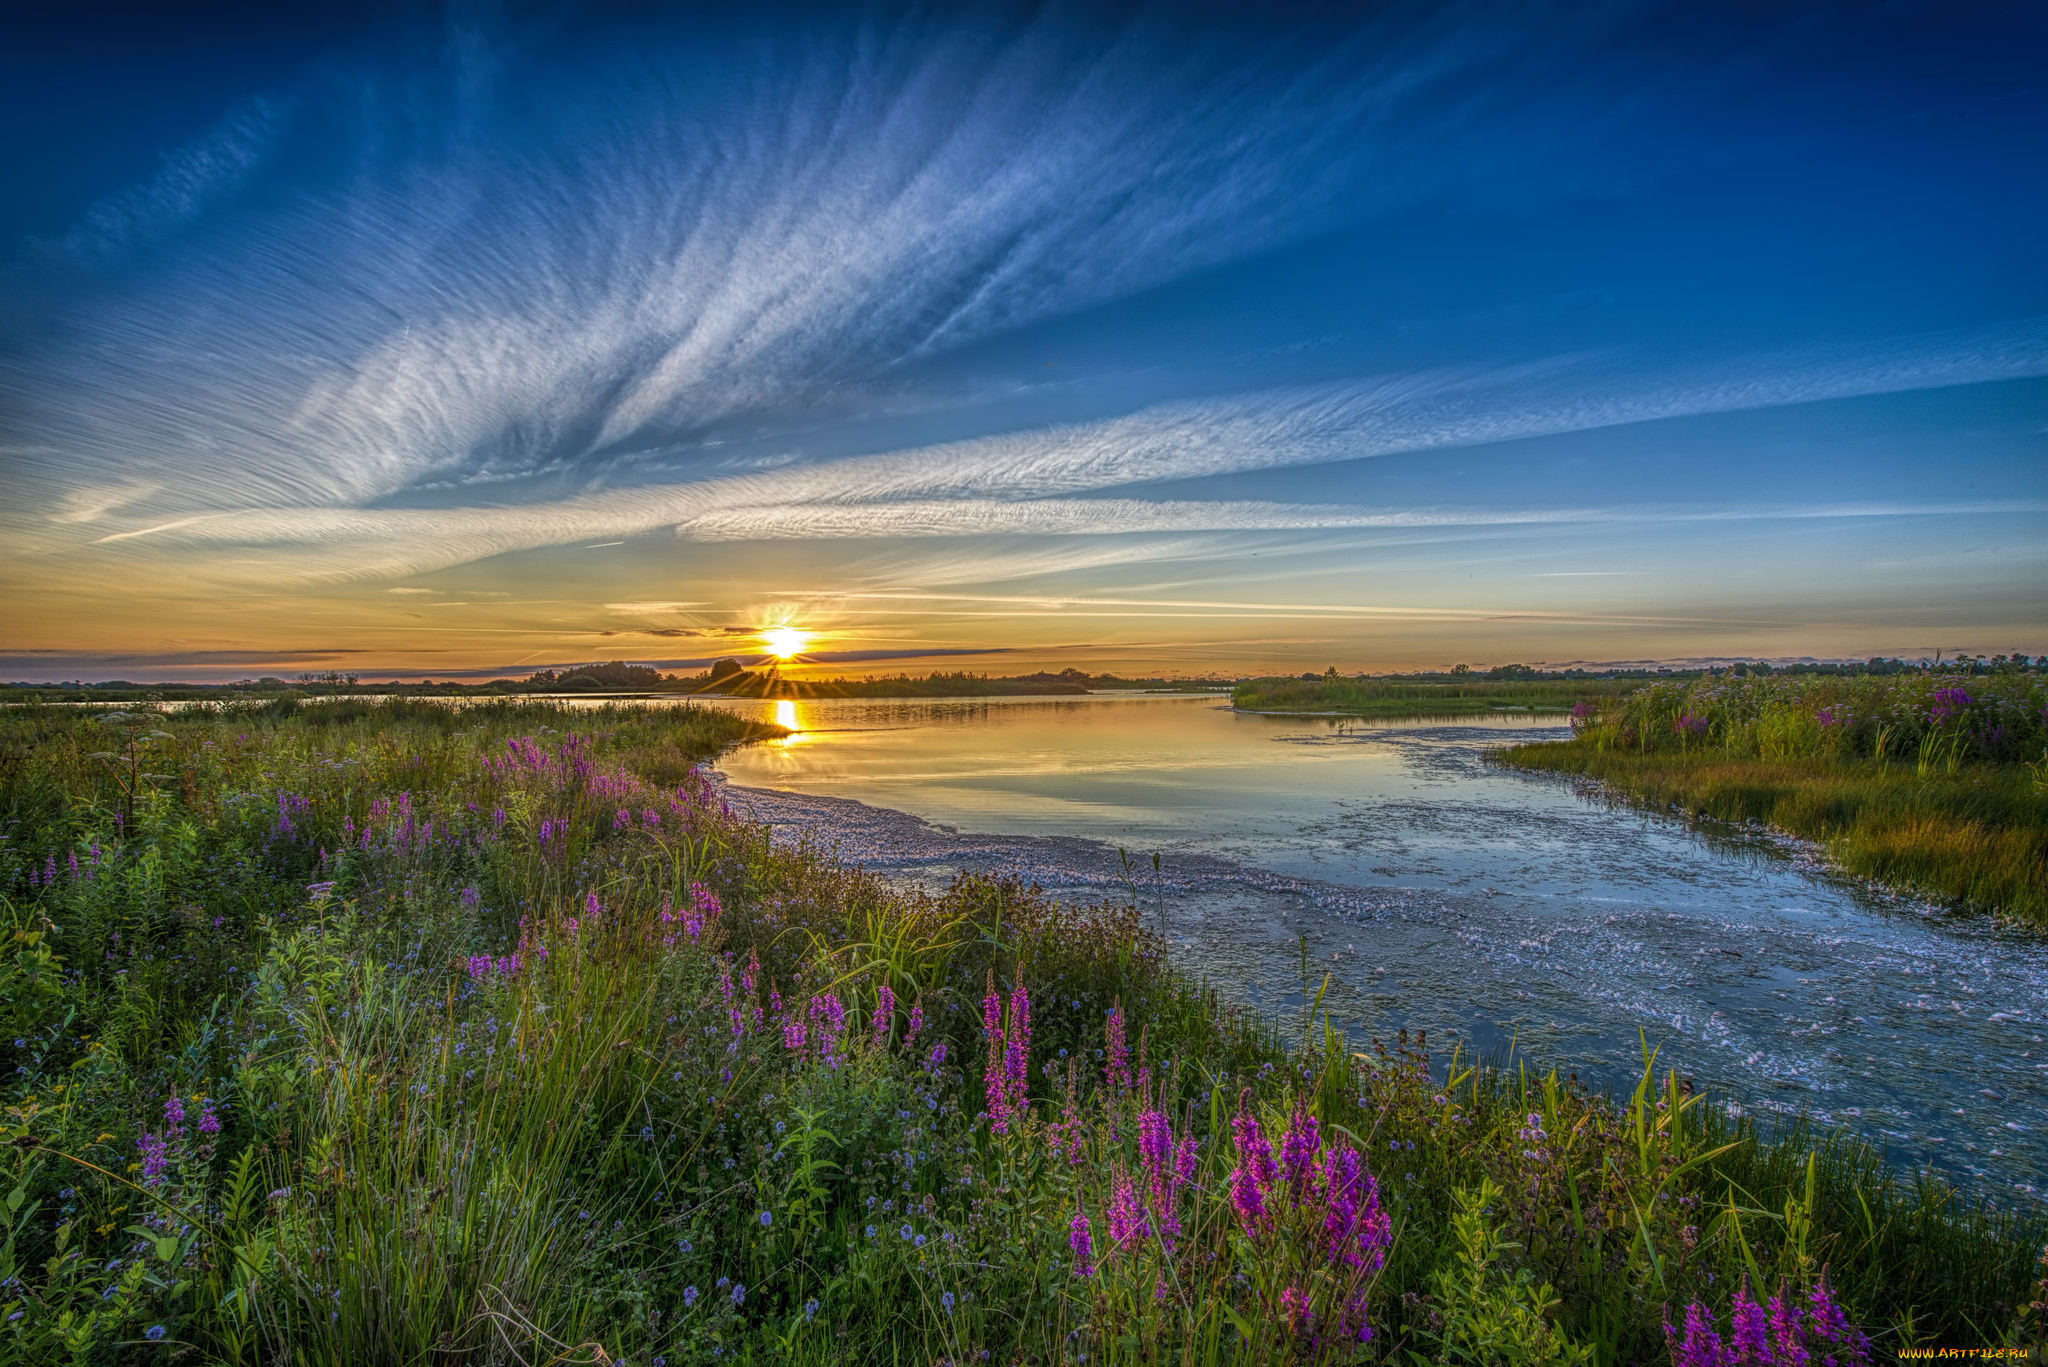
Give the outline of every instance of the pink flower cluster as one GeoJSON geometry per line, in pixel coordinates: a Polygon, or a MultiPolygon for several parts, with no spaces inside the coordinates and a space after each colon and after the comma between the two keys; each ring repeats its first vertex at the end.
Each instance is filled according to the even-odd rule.
{"type": "Polygon", "coordinates": [[[1323,1254],[1353,1271],[1370,1275],[1382,1266],[1392,1233],[1391,1222],[1380,1201],[1377,1185],[1357,1151],[1344,1143],[1324,1148],[1317,1120],[1300,1100],[1281,1139],[1278,1163],[1259,1121],[1249,1110],[1250,1090],[1245,1089],[1232,1124],[1236,1163],[1229,1179],[1232,1205],[1246,1234],[1256,1240],[1271,1234],[1285,1220],[1305,1221],[1315,1232],[1323,1254]]]}
{"type": "Polygon", "coordinates": [[[1702,1304],[1695,1300],[1687,1308],[1683,1332],[1666,1323],[1665,1334],[1674,1367],[1834,1367],[1862,1367],[1870,1361],[1870,1340],[1850,1322],[1835,1301],[1825,1271],[1806,1295],[1804,1305],[1783,1289],[1764,1306],[1752,1298],[1746,1276],[1734,1296],[1727,1340],[1715,1331],[1712,1317],[1702,1304]]]}
{"type": "Polygon", "coordinates": [[[993,1133],[1006,1134],[1013,1119],[1021,1119],[1028,1107],[1027,1091],[1031,1025],[1029,997],[1020,977],[1009,996],[1007,1021],[991,968],[984,1003],[984,1028],[987,1039],[985,1094],[993,1133]]]}

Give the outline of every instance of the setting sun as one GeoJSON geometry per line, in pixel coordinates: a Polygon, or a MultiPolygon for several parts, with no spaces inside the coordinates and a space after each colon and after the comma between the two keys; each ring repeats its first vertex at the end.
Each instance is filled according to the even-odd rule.
{"type": "Polygon", "coordinates": [[[791,627],[779,627],[762,632],[762,639],[769,652],[778,659],[788,659],[800,653],[807,645],[810,639],[807,633],[791,627]]]}

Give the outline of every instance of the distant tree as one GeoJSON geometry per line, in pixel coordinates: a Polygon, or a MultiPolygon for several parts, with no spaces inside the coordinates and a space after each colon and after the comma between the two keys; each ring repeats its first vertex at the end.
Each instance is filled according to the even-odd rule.
{"type": "Polygon", "coordinates": [[[737,659],[728,657],[716,661],[711,668],[709,678],[713,682],[745,672],[744,667],[737,659]]]}
{"type": "Polygon", "coordinates": [[[1451,673],[1460,676],[1467,675],[1472,672],[1472,668],[1469,664],[1463,663],[1459,663],[1452,668],[1451,673]]]}

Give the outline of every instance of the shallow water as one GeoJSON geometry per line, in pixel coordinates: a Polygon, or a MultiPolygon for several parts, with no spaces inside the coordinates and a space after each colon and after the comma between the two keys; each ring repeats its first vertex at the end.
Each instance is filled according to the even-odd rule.
{"type": "Polygon", "coordinates": [[[738,749],[720,761],[735,805],[901,880],[940,881],[963,867],[1024,874],[1069,897],[1127,897],[1127,876],[1148,914],[1160,915],[1178,960],[1231,994],[1278,1012],[1301,1004],[1299,936],[1306,936],[1315,980],[1332,975],[1326,1006],[1360,1038],[1405,1026],[1495,1052],[1513,1040],[1527,1056],[1611,1085],[1633,1081],[1644,1040],[1723,1102],[1858,1127],[1902,1161],[1929,1162],[1990,1189],[2036,1196],[2048,1183],[2048,939],[1873,891],[1829,873],[1795,842],[1613,808],[1571,781],[1490,768],[1482,754],[1503,741],[1565,735],[1553,717],[1511,716],[1381,724],[1234,714],[1212,697],[720,702],[798,730],[790,740],[738,749]]]}

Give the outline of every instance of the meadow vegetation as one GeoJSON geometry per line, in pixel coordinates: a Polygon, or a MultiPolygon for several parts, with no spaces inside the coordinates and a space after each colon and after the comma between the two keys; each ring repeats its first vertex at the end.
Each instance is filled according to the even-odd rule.
{"type": "Polygon", "coordinates": [[[1078,910],[1014,883],[964,877],[939,894],[907,893],[734,817],[694,763],[751,732],[717,711],[345,702],[138,713],[35,707],[0,712],[0,1049],[7,1065],[0,1178],[0,1345],[15,1362],[563,1363],[827,1362],[1400,1363],[1855,1362],[1911,1344],[2037,1344],[2038,1211],[1999,1211],[1838,1135],[1756,1130],[1646,1061],[1634,1094],[1605,1099],[1554,1073],[1484,1066],[1404,1037],[1351,1048],[1318,1013],[1305,959],[1300,1013],[1259,1020],[1173,970],[1131,904],[1078,910]]]}
{"type": "Polygon", "coordinates": [[[1564,713],[1586,701],[1618,697],[1642,685],[1638,679],[1598,679],[1447,677],[1426,681],[1380,677],[1345,677],[1333,674],[1259,679],[1235,686],[1233,705],[1243,711],[1312,713],[1386,717],[1461,716],[1512,710],[1564,713]]]}
{"type": "Polygon", "coordinates": [[[1498,753],[1500,761],[1517,767],[1581,774],[1602,781],[1616,797],[1729,821],[1763,823],[1821,844],[1846,871],[1939,899],[1981,905],[2037,921],[2048,920],[2048,693],[2039,674],[2012,669],[1972,675],[1914,671],[1886,677],[1721,678],[1657,684],[1581,706],[1573,713],[1573,740],[1513,746],[1498,753]]]}

